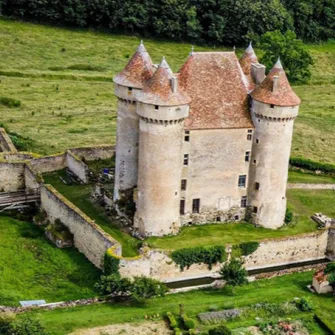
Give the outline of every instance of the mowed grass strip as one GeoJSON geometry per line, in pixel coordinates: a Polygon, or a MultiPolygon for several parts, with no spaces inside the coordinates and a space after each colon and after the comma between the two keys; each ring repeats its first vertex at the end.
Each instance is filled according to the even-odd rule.
{"type": "Polygon", "coordinates": [[[335,178],[328,176],[312,174],[313,173],[304,173],[297,171],[289,171],[288,179],[288,183],[296,183],[317,184],[335,184],[335,178]]]}
{"type": "MultiPolygon", "coordinates": [[[[116,122],[116,99],[113,95],[113,82],[103,82],[98,79],[107,80],[124,67],[139,44],[140,38],[136,36],[113,35],[84,30],[72,30],[5,20],[0,20],[0,54],[2,60],[0,70],[8,75],[0,77],[0,87],[1,95],[19,99],[23,105],[15,110],[0,106],[0,122],[5,123],[10,130],[31,138],[33,142],[32,150],[44,154],[62,151],[70,146],[105,144],[115,144],[116,122]],[[10,77],[21,75],[29,78],[10,77]],[[69,80],[72,75],[78,80],[69,80]],[[92,81],[86,81],[91,77],[92,81]]],[[[302,99],[302,103],[299,116],[296,120],[292,149],[292,156],[298,156],[312,159],[317,161],[335,163],[334,136],[335,48],[334,41],[324,44],[308,46],[315,61],[312,71],[313,77],[310,85],[295,86],[294,89],[302,99]]],[[[154,62],[158,63],[164,54],[173,70],[177,71],[187,58],[192,46],[188,43],[177,43],[159,40],[147,39],[145,44],[154,62]]],[[[214,50],[213,48],[195,46],[195,51],[214,50]]],[[[231,48],[220,47],[215,50],[231,50],[231,48]]],[[[242,47],[236,51],[239,57],[243,51],[242,47]]]]}
{"type": "Polygon", "coordinates": [[[8,217],[0,216],[0,305],[10,305],[17,306],[21,300],[36,300],[43,299],[49,302],[53,302],[85,298],[95,296],[97,293],[94,288],[94,284],[99,278],[101,272],[88,261],[83,254],[79,253],[75,248],[63,249],[58,249],[45,238],[43,229],[31,223],[22,222],[8,217]]]}

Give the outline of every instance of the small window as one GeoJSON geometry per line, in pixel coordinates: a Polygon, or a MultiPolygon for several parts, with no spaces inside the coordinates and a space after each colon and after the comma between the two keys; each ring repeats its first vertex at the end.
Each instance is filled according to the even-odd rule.
{"type": "Polygon", "coordinates": [[[257,213],[258,211],[258,207],[254,206],[253,209],[253,213],[257,213]]]}
{"type": "Polygon", "coordinates": [[[184,160],[183,164],[186,166],[188,165],[189,159],[189,155],[188,154],[184,154],[184,160]]]}
{"type": "Polygon", "coordinates": [[[238,181],[238,187],[245,187],[246,185],[246,175],[240,175],[238,181]]]}
{"type": "Polygon", "coordinates": [[[246,208],[247,204],[247,196],[242,196],[241,201],[241,208],[246,208]]]}
{"type": "Polygon", "coordinates": [[[270,108],[274,108],[276,106],[274,104],[270,104],[270,108]]]}
{"type": "Polygon", "coordinates": [[[155,105],[155,110],[158,110],[159,108],[159,106],[157,105],[155,105]]]}
{"type": "Polygon", "coordinates": [[[259,142],[259,139],[256,139],[256,144],[260,143],[259,142]]]}
{"type": "Polygon", "coordinates": [[[256,164],[256,160],[253,160],[253,164],[256,164]]]}
{"type": "Polygon", "coordinates": [[[128,87],[128,95],[131,95],[132,93],[132,87],[128,87]]]}
{"type": "Polygon", "coordinates": [[[249,128],[248,133],[252,133],[253,131],[254,130],[250,129],[249,128]]]}
{"type": "Polygon", "coordinates": [[[190,137],[191,136],[188,135],[184,136],[184,140],[185,142],[189,142],[190,141],[190,137]]]}
{"type": "Polygon", "coordinates": [[[252,137],[252,135],[250,134],[247,135],[247,140],[250,141],[251,141],[252,137]]]}
{"type": "Polygon", "coordinates": [[[181,181],[181,190],[186,190],[187,186],[187,181],[188,180],[184,179],[182,180],[181,181]]]}
{"type": "Polygon", "coordinates": [[[216,222],[221,222],[221,217],[219,216],[217,217],[216,218],[216,222]]]}
{"type": "Polygon", "coordinates": [[[190,134],[190,131],[189,130],[185,130],[185,134],[190,134]]]}
{"type": "Polygon", "coordinates": [[[245,154],[245,162],[249,162],[250,160],[250,151],[247,151],[245,154]]]}
{"type": "Polygon", "coordinates": [[[199,213],[200,211],[200,199],[193,199],[192,208],[192,213],[199,213]]]}
{"type": "Polygon", "coordinates": [[[260,189],[260,183],[256,182],[255,185],[255,189],[258,190],[260,189]]]}
{"type": "Polygon", "coordinates": [[[181,199],[183,200],[180,200],[180,215],[184,215],[185,213],[185,200],[181,199]]]}

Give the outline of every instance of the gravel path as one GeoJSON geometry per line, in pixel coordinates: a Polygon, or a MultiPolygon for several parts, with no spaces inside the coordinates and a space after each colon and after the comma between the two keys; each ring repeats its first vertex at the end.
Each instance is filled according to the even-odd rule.
{"type": "Polygon", "coordinates": [[[335,190],[335,184],[315,184],[297,183],[291,183],[287,184],[287,189],[309,189],[322,190],[326,190],[330,189],[331,190],[335,190]]]}

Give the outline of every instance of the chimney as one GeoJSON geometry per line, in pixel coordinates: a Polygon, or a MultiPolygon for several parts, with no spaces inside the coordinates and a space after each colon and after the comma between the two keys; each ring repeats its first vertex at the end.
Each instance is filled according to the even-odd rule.
{"type": "Polygon", "coordinates": [[[178,88],[178,81],[177,77],[173,76],[171,79],[171,86],[173,93],[176,93],[178,88]]]}
{"type": "Polygon", "coordinates": [[[265,66],[259,63],[253,63],[251,67],[251,74],[252,78],[256,84],[257,85],[261,84],[265,77],[265,66]]]}
{"type": "Polygon", "coordinates": [[[279,77],[278,76],[274,76],[273,79],[273,85],[272,92],[275,93],[278,89],[278,81],[279,77]]]}

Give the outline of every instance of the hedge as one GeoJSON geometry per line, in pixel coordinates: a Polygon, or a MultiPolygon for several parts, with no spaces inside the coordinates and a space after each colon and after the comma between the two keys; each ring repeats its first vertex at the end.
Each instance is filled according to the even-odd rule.
{"type": "Polygon", "coordinates": [[[222,262],[226,259],[225,246],[212,246],[210,247],[203,247],[185,248],[177,250],[171,253],[171,257],[175,263],[179,265],[181,270],[183,271],[185,267],[189,268],[193,264],[199,264],[203,263],[207,264],[209,269],[212,269],[212,265],[218,262],[222,262]]]}
{"type": "Polygon", "coordinates": [[[257,250],[259,246],[259,242],[246,242],[236,245],[234,245],[233,248],[232,253],[234,257],[247,256],[253,253],[257,250]]]}
{"type": "Polygon", "coordinates": [[[300,158],[290,158],[290,165],[296,167],[304,169],[311,171],[321,171],[328,174],[335,174],[335,165],[327,163],[316,162],[308,159],[300,158]]]}
{"type": "Polygon", "coordinates": [[[104,256],[104,271],[105,275],[118,274],[119,274],[119,266],[120,260],[112,255],[112,253],[108,250],[107,250],[104,256]]]}

